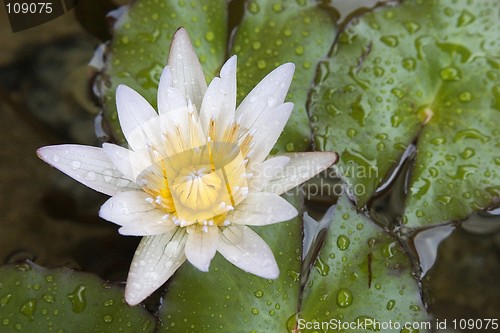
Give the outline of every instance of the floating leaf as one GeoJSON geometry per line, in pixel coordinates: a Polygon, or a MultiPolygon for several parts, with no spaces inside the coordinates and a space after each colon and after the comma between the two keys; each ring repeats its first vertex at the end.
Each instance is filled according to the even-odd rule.
{"type": "Polygon", "coordinates": [[[359,207],[365,205],[376,190],[390,174],[408,145],[416,141],[417,154],[408,184],[405,212],[400,222],[410,227],[417,227],[465,218],[472,212],[492,206],[500,195],[499,163],[500,131],[497,122],[500,106],[500,44],[498,38],[500,31],[500,3],[496,1],[444,1],[406,1],[399,7],[386,7],[366,14],[352,22],[340,35],[333,56],[320,65],[317,84],[312,94],[311,109],[316,146],[320,149],[338,151],[341,155],[339,166],[353,189],[359,207]]]}
{"type": "MultiPolygon", "coordinates": [[[[356,211],[347,198],[345,195],[339,199],[324,243],[308,279],[305,285],[300,313],[296,324],[301,332],[371,332],[375,331],[386,332],[415,332],[411,330],[404,330],[405,323],[425,323],[430,319],[421,300],[419,286],[412,274],[412,265],[407,255],[397,241],[391,237],[382,229],[356,211]],[[324,322],[335,326],[319,329],[313,325],[315,321],[317,326],[324,322]],[[341,326],[359,322],[366,326],[341,326]],[[393,323],[392,328],[375,325],[387,325],[393,323]]],[[[429,330],[420,328],[421,333],[429,330]]]]}
{"type": "MultiPolygon", "coordinates": [[[[270,332],[287,332],[286,323],[290,315],[297,312],[300,286],[299,275],[301,264],[301,223],[297,217],[291,221],[254,229],[271,247],[280,269],[280,277],[275,280],[268,280],[247,273],[232,265],[219,254],[213,259],[208,273],[200,272],[188,263],[184,264],[175,274],[168,287],[164,302],[158,313],[164,325],[158,332],[237,332],[241,331],[270,332]]],[[[290,202],[298,207],[300,201],[298,197],[289,197],[290,202]]]]}
{"type": "Polygon", "coordinates": [[[329,51],[333,42],[336,31],[336,13],[331,9],[319,6],[316,1],[307,0],[291,1],[275,1],[253,0],[248,2],[243,20],[238,28],[233,42],[232,53],[238,54],[239,67],[238,72],[238,94],[239,101],[268,73],[276,67],[286,62],[294,62],[296,66],[295,75],[287,99],[295,104],[293,113],[275,147],[275,151],[304,151],[309,149],[311,133],[306,108],[306,102],[309,88],[313,79],[317,64],[329,51]]]}
{"type": "Polygon", "coordinates": [[[123,288],[110,285],[93,275],[74,271],[67,269],[47,269],[30,262],[15,265],[0,266],[0,326],[2,332],[110,332],[153,332],[155,328],[155,318],[141,307],[131,307],[126,304],[123,295],[123,288]]]}
{"type": "Polygon", "coordinates": [[[115,102],[115,89],[120,84],[125,84],[142,94],[154,107],[156,104],[156,93],[161,72],[167,61],[172,36],[177,29],[182,26],[189,32],[192,43],[203,67],[206,78],[210,80],[218,71],[224,60],[227,42],[227,12],[226,1],[218,0],[207,2],[196,1],[150,0],[144,0],[135,2],[114,26],[114,36],[106,66],[106,81],[102,86],[103,92],[104,117],[110,125],[116,139],[123,142],[124,138],[118,123],[115,102]]]}

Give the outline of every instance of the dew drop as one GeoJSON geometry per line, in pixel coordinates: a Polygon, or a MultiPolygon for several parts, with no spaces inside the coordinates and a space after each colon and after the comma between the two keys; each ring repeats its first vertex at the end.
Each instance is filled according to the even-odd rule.
{"type": "Polygon", "coordinates": [[[71,302],[72,304],[72,308],[73,312],[78,313],[79,313],[83,312],[87,304],[86,303],[85,290],[86,292],[86,286],[82,285],[78,285],[72,293],[68,294],[67,297],[71,302]]]}
{"type": "Polygon", "coordinates": [[[392,94],[398,98],[403,98],[405,95],[403,91],[397,88],[393,88],[391,91],[392,94]]]}
{"type": "Polygon", "coordinates": [[[97,174],[95,172],[91,171],[85,173],[84,178],[87,180],[93,181],[97,179],[97,174]]]}
{"type": "Polygon", "coordinates": [[[54,297],[52,295],[44,294],[42,297],[42,298],[46,303],[53,304],[54,302],[54,297]]]}
{"type": "Polygon", "coordinates": [[[412,311],[420,311],[421,307],[420,309],[420,306],[416,305],[411,305],[410,308],[412,311]]]}
{"type": "Polygon", "coordinates": [[[248,6],[248,9],[251,13],[256,14],[260,11],[260,7],[258,3],[254,1],[251,1],[248,6]]]}
{"type": "Polygon", "coordinates": [[[350,240],[347,236],[343,235],[339,235],[337,239],[337,247],[341,250],[343,251],[347,249],[348,248],[350,244],[350,240]]]}
{"type": "Polygon", "coordinates": [[[262,44],[258,41],[256,41],[252,43],[252,47],[255,51],[256,50],[260,49],[261,45],[262,44]]]}
{"type": "Polygon", "coordinates": [[[466,26],[472,23],[476,20],[476,17],[470,12],[466,10],[463,10],[460,15],[457,22],[457,27],[461,27],[466,26]]]}
{"type": "Polygon", "coordinates": [[[397,115],[393,115],[391,118],[391,122],[392,128],[393,126],[395,128],[399,126],[402,120],[402,118],[401,117],[397,115]]]}
{"type": "Polygon", "coordinates": [[[208,31],[205,35],[205,39],[209,42],[210,42],[214,41],[215,37],[214,33],[212,31],[208,31]]]}
{"type": "Polygon", "coordinates": [[[452,198],[451,196],[443,195],[441,195],[436,198],[439,203],[443,205],[447,205],[451,202],[452,198]]]}
{"type": "Polygon", "coordinates": [[[395,36],[392,35],[388,36],[382,36],[380,39],[384,44],[390,47],[394,47],[398,46],[399,42],[398,38],[395,36]]]}
{"type": "Polygon", "coordinates": [[[261,298],[264,294],[261,290],[257,290],[254,294],[257,298],[261,298]]]}
{"type": "Polygon", "coordinates": [[[259,314],[259,310],[258,309],[254,307],[254,308],[251,309],[252,314],[257,315],[259,314]]]}
{"type": "Polygon", "coordinates": [[[475,139],[479,140],[483,143],[490,141],[490,137],[487,136],[474,129],[468,129],[464,130],[458,131],[453,139],[454,143],[460,141],[464,139],[475,139]]]}
{"type": "Polygon", "coordinates": [[[74,170],[79,169],[81,166],[81,161],[75,160],[70,162],[70,167],[74,170]]]}
{"type": "Polygon", "coordinates": [[[395,304],[395,300],[390,300],[387,302],[386,309],[390,311],[391,310],[394,308],[395,304]]]}
{"type": "Polygon", "coordinates": [[[348,289],[342,288],[337,292],[337,297],[336,301],[338,306],[342,308],[345,308],[351,305],[353,301],[353,297],[351,292],[348,289]]]}
{"type": "Polygon", "coordinates": [[[109,300],[105,300],[103,304],[106,307],[113,306],[114,302],[114,300],[112,299],[107,299],[109,300]]]}
{"type": "Polygon", "coordinates": [[[107,314],[103,317],[104,321],[104,322],[109,323],[113,321],[113,319],[112,315],[107,314]]]}
{"type": "Polygon", "coordinates": [[[460,155],[462,158],[462,159],[466,160],[474,156],[475,154],[475,150],[471,148],[466,148],[462,153],[461,151],[460,155]]]}
{"type": "Polygon", "coordinates": [[[394,242],[390,242],[383,244],[380,249],[382,256],[389,259],[393,257],[394,253],[393,250],[396,245],[394,242]]]}
{"type": "Polygon", "coordinates": [[[377,66],[373,68],[373,72],[376,77],[380,77],[384,75],[385,71],[383,68],[377,66]]]}
{"type": "Polygon", "coordinates": [[[408,22],[404,24],[407,31],[411,34],[415,33],[416,32],[420,29],[420,25],[418,23],[414,22],[408,22]]]}
{"type": "Polygon", "coordinates": [[[273,4],[272,8],[274,12],[278,13],[282,11],[283,11],[283,7],[281,3],[276,3],[274,4],[273,4]]]}
{"type": "Polygon", "coordinates": [[[457,81],[461,79],[461,75],[460,70],[454,67],[447,67],[440,70],[440,77],[445,81],[457,81]]]}
{"type": "Polygon", "coordinates": [[[320,274],[320,275],[325,276],[327,276],[329,272],[330,268],[321,258],[322,257],[317,257],[314,266],[320,274]]]}
{"type": "Polygon", "coordinates": [[[33,316],[36,310],[36,307],[37,303],[36,299],[29,299],[19,308],[20,313],[33,320],[33,316]]]}
{"type": "Polygon", "coordinates": [[[113,179],[113,174],[112,170],[108,169],[105,169],[103,172],[103,176],[104,180],[106,183],[110,183],[113,179]]]}
{"type": "Polygon", "coordinates": [[[416,66],[416,60],[412,58],[404,58],[402,61],[402,66],[409,71],[411,71],[415,70],[416,66]]]}
{"type": "Polygon", "coordinates": [[[470,102],[472,99],[472,95],[471,93],[467,91],[463,91],[459,96],[459,100],[462,102],[470,102]]]}

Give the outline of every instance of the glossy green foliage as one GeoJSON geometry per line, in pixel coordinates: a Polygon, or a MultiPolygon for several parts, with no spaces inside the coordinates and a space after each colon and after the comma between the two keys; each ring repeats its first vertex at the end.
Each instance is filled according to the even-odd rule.
{"type": "Polygon", "coordinates": [[[56,333],[85,332],[155,332],[155,318],[141,307],[132,308],[126,304],[123,295],[123,288],[107,284],[96,276],[67,269],[47,269],[29,262],[15,265],[8,265],[0,267],[0,331],[5,333],[12,332],[52,332],[56,333]]]}
{"type": "Polygon", "coordinates": [[[315,142],[318,149],[339,151],[341,158],[339,167],[356,193],[358,206],[365,205],[378,187],[388,178],[408,145],[416,142],[417,150],[415,163],[411,171],[407,190],[406,209],[400,222],[412,228],[466,218],[471,212],[489,207],[500,194],[500,184],[498,175],[500,138],[498,119],[500,108],[500,45],[498,38],[500,31],[500,14],[497,1],[451,1],[406,1],[401,6],[380,8],[351,22],[339,37],[335,50],[329,59],[320,65],[317,83],[311,95],[311,110],[315,142]]]}
{"type": "Polygon", "coordinates": [[[283,63],[292,62],[296,65],[295,75],[287,99],[295,104],[294,110],[282,135],[275,146],[275,152],[294,151],[304,151],[309,149],[311,134],[306,107],[309,88],[313,80],[318,61],[326,56],[332,45],[336,33],[335,14],[332,8],[320,7],[316,1],[309,0],[291,1],[280,1],[252,0],[247,3],[243,19],[236,32],[231,52],[238,55],[239,64],[238,71],[238,99],[240,100],[270,71],[283,63]]]}
{"type": "MultiPolygon", "coordinates": [[[[300,219],[296,218],[291,221],[254,229],[270,246],[279,265],[280,275],[277,280],[268,280],[249,274],[234,266],[218,254],[213,260],[208,273],[200,272],[187,262],[178,271],[169,285],[165,297],[165,302],[160,309],[159,315],[163,323],[160,332],[210,332],[231,333],[240,331],[251,332],[287,332],[286,322],[289,317],[297,311],[299,302],[301,258],[301,241],[302,235],[300,219]]],[[[287,198],[296,206],[301,207],[301,199],[295,196],[287,198]]]]}
{"type": "MultiPolygon", "coordinates": [[[[324,243],[304,288],[301,307],[296,326],[303,329],[299,332],[354,332],[358,333],[378,331],[383,332],[415,332],[411,330],[403,330],[405,323],[418,323],[430,320],[420,299],[419,286],[412,273],[412,265],[407,255],[397,241],[364,216],[358,213],[345,196],[339,199],[324,243]],[[333,323],[326,330],[315,329],[314,322],[322,322],[333,323]],[[401,324],[400,329],[392,330],[386,326],[391,322],[401,324]],[[366,326],[340,326],[359,322],[366,326]]],[[[419,333],[426,332],[424,328],[419,333]]]]}
{"type": "Polygon", "coordinates": [[[125,142],[118,122],[115,101],[115,89],[120,84],[126,84],[144,96],[155,107],[157,88],[162,69],[166,65],[172,36],[179,27],[184,27],[188,32],[204,70],[205,76],[209,81],[217,73],[225,58],[227,39],[227,14],[226,1],[222,0],[203,1],[199,0],[141,0],[131,5],[127,12],[114,25],[114,35],[106,65],[105,77],[103,78],[101,95],[103,94],[104,116],[111,128],[113,134],[118,141],[125,142]]]}

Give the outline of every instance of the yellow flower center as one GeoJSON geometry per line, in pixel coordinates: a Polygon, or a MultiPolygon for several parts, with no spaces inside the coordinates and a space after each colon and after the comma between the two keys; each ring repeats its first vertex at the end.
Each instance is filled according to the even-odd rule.
{"type": "Polygon", "coordinates": [[[179,153],[163,159],[157,162],[145,171],[146,184],[144,190],[156,198],[156,203],[161,208],[171,214],[175,214],[181,225],[193,223],[223,225],[225,221],[225,214],[246,198],[248,187],[245,163],[238,145],[225,142],[209,142],[208,144],[179,153]]]}

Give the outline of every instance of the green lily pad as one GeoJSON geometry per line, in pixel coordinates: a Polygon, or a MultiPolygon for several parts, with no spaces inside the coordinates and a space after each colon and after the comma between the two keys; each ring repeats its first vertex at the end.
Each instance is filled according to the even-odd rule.
{"type": "Polygon", "coordinates": [[[238,97],[240,101],[266,74],[276,67],[286,62],[294,62],[296,66],[295,75],[287,99],[295,104],[294,110],[280,138],[275,146],[275,152],[294,151],[304,151],[309,149],[311,134],[308,116],[306,110],[306,104],[309,88],[314,77],[317,64],[329,51],[333,42],[336,32],[336,23],[337,14],[330,8],[320,7],[316,1],[307,0],[291,1],[276,1],[252,0],[247,3],[243,19],[236,32],[233,43],[231,53],[238,54],[238,97]]]}
{"type": "Polygon", "coordinates": [[[47,269],[30,262],[26,262],[15,265],[8,265],[0,267],[0,326],[2,332],[129,332],[153,332],[155,328],[155,318],[141,307],[131,307],[127,305],[123,297],[123,288],[107,284],[96,276],[67,269],[47,269]]]}
{"type": "Polygon", "coordinates": [[[421,227],[465,218],[473,212],[494,205],[500,194],[500,178],[497,170],[500,163],[500,130],[497,125],[500,108],[500,42],[500,3],[496,1],[444,1],[405,1],[400,7],[385,7],[366,14],[352,22],[340,36],[334,52],[330,58],[320,65],[317,84],[312,93],[310,110],[316,145],[319,149],[339,151],[341,158],[339,167],[350,184],[356,197],[358,207],[364,206],[397,164],[408,145],[416,142],[417,154],[408,185],[405,211],[400,222],[410,227],[421,227]]]}
{"type": "MultiPolygon", "coordinates": [[[[201,272],[188,263],[184,264],[176,273],[168,286],[164,302],[160,308],[159,316],[164,325],[158,332],[241,332],[287,332],[286,322],[290,315],[297,312],[299,300],[302,237],[301,224],[297,217],[291,221],[254,229],[271,247],[280,269],[280,277],[275,280],[268,280],[247,273],[232,265],[219,254],[213,259],[208,273],[201,272]]],[[[300,201],[299,197],[289,197],[288,200],[298,206],[300,201]]]]}
{"type": "Polygon", "coordinates": [[[120,84],[125,84],[137,91],[142,95],[155,107],[157,88],[162,69],[166,64],[172,36],[177,29],[182,26],[189,32],[191,40],[202,65],[206,77],[208,81],[217,73],[225,58],[227,39],[227,5],[225,0],[216,0],[208,2],[177,0],[140,0],[133,3],[127,13],[114,25],[114,35],[106,64],[106,71],[102,86],[104,116],[111,128],[116,140],[124,142],[124,138],[118,122],[115,101],[115,89],[120,84]]]}
{"type": "MultiPolygon", "coordinates": [[[[427,314],[421,299],[419,286],[412,273],[412,265],[407,255],[397,241],[363,215],[357,213],[356,209],[344,195],[339,199],[324,243],[304,288],[302,304],[296,324],[300,332],[370,332],[374,331],[387,332],[418,332],[412,330],[404,330],[405,323],[420,323],[429,322],[430,318],[427,314]],[[318,329],[322,322],[332,325],[318,329]],[[358,322],[367,326],[356,326],[358,322]]],[[[420,326],[419,333],[430,331],[420,326]]]]}

